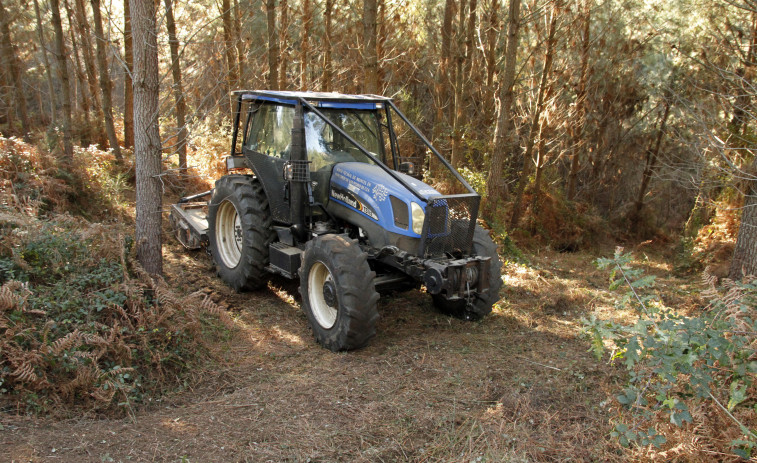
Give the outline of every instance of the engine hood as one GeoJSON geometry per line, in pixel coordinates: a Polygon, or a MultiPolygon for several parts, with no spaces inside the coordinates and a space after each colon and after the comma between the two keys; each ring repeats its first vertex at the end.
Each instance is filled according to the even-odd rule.
{"type": "MultiPolygon", "coordinates": [[[[359,213],[389,232],[410,237],[420,237],[412,229],[410,222],[411,209],[410,205],[413,201],[425,210],[426,203],[377,165],[355,162],[344,162],[334,166],[331,177],[329,189],[329,202],[335,202],[359,213]]],[[[414,178],[401,173],[396,174],[408,184],[425,200],[442,195],[436,189],[414,178]]],[[[343,219],[350,220],[341,213],[343,219]]]]}

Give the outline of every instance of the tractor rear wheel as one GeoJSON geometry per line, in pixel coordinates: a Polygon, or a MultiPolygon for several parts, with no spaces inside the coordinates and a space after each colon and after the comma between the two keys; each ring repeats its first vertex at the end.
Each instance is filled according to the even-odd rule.
{"type": "Polygon", "coordinates": [[[244,175],[227,175],[217,181],[208,207],[208,234],[210,251],[221,279],[237,291],[257,289],[263,285],[266,275],[265,267],[269,261],[269,245],[273,240],[275,235],[271,225],[271,216],[267,198],[260,182],[255,177],[244,175]]]}
{"type": "Polygon", "coordinates": [[[377,304],[379,297],[374,284],[375,273],[370,269],[366,253],[361,250],[357,241],[337,235],[324,235],[309,241],[305,250],[300,270],[300,291],[304,310],[318,342],[332,351],[352,350],[365,346],[376,333],[376,323],[378,319],[377,304]]]}
{"type": "Polygon", "coordinates": [[[499,300],[499,292],[502,286],[501,271],[502,264],[498,255],[496,245],[492,240],[488,232],[476,224],[473,239],[473,254],[477,256],[490,257],[489,278],[489,290],[484,294],[475,296],[470,305],[466,300],[448,300],[440,294],[432,295],[435,307],[442,313],[466,320],[478,320],[491,313],[493,304],[499,300]]]}

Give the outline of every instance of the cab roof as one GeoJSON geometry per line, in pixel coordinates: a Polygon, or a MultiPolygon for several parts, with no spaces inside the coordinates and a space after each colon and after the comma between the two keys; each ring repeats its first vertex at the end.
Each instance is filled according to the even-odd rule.
{"type": "Polygon", "coordinates": [[[381,108],[385,102],[391,101],[391,99],[386,97],[375,95],[354,95],[331,92],[286,91],[248,90],[238,90],[231,93],[243,101],[260,100],[292,105],[296,104],[300,100],[304,100],[315,107],[330,108],[364,109],[367,110],[381,108]]]}

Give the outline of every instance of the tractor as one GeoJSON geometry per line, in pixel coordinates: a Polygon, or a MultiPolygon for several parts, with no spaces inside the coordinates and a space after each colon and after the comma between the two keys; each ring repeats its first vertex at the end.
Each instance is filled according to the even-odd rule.
{"type": "Polygon", "coordinates": [[[230,155],[225,159],[227,172],[210,191],[183,198],[171,208],[171,222],[179,241],[189,249],[207,248],[221,279],[238,292],[264,287],[271,273],[298,280],[303,308],[318,343],[335,352],[365,347],[376,334],[378,293],[424,286],[440,312],[467,320],[478,320],[490,313],[501,289],[501,263],[490,234],[476,223],[481,198],[389,98],[373,95],[280,91],[236,91],[231,94],[233,105],[233,126],[230,155]],[[421,180],[420,159],[430,163],[462,193],[444,195],[421,180]]]}

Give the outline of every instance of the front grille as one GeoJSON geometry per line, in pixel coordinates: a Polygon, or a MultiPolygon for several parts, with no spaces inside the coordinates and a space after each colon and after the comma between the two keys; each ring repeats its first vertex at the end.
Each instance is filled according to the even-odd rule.
{"type": "Polygon", "coordinates": [[[439,257],[447,255],[457,257],[467,256],[470,252],[480,199],[479,195],[471,194],[438,197],[429,200],[426,209],[426,216],[423,229],[420,254],[424,257],[439,257]]]}

